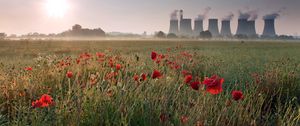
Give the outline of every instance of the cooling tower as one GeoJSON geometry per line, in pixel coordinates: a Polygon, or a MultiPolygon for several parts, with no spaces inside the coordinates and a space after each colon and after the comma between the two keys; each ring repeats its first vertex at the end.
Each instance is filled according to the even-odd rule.
{"type": "Polygon", "coordinates": [[[275,28],[274,21],[275,23],[275,19],[265,19],[264,22],[265,20],[265,24],[264,28],[262,36],[263,34],[263,36],[274,37],[276,36],[275,28]]]}
{"type": "Polygon", "coordinates": [[[248,23],[247,19],[238,19],[238,25],[236,35],[248,35],[248,23]]]}
{"type": "Polygon", "coordinates": [[[170,20],[170,24],[169,33],[173,33],[177,35],[178,35],[179,30],[178,25],[178,20],[170,20]]]}
{"type": "Polygon", "coordinates": [[[222,22],[221,31],[221,35],[225,37],[226,35],[228,37],[232,35],[231,30],[230,24],[230,20],[223,20],[222,22]]]}
{"type": "Polygon", "coordinates": [[[193,32],[192,30],[191,19],[181,19],[180,24],[180,34],[184,36],[192,36],[193,32]]]}
{"type": "Polygon", "coordinates": [[[247,32],[248,30],[247,34],[248,36],[252,36],[256,35],[255,21],[253,20],[249,21],[248,21],[247,25],[248,23],[247,27],[248,25],[247,32]]]}
{"type": "Polygon", "coordinates": [[[214,37],[219,35],[218,20],[219,19],[209,19],[209,24],[208,29],[211,33],[213,37],[214,35],[214,37]]]}
{"type": "Polygon", "coordinates": [[[194,34],[195,36],[199,36],[200,34],[201,31],[202,33],[203,29],[203,20],[195,20],[194,23],[194,34]]]}

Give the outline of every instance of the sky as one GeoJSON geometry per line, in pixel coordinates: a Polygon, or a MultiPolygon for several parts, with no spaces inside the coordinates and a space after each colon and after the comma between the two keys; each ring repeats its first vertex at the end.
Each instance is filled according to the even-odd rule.
{"type": "MultiPolygon", "coordinates": [[[[26,34],[32,32],[47,33],[59,33],[66,30],[71,29],[72,25],[79,24],[86,28],[101,28],[106,32],[110,32],[114,31],[136,33],[140,34],[145,31],[149,34],[161,30],[168,33],[170,16],[171,12],[176,9],[184,9],[184,17],[193,19],[203,12],[206,7],[211,7],[211,11],[208,13],[207,18],[216,18],[221,19],[231,12],[235,14],[231,24],[232,33],[235,33],[237,25],[238,11],[255,10],[258,12],[258,18],[256,21],[256,27],[258,34],[262,33],[264,23],[262,17],[267,14],[281,10],[280,16],[275,23],[277,34],[297,35],[300,34],[300,7],[299,9],[300,0],[64,0],[66,6],[63,12],[56,12],[61,14],[54,16],[48,13],[59,9],[48,8],[49,0],[0,0],[0,32],[4,32],[8,34],[26,34]]],[[[207,29],[208,20],[204,20],[204,29],[207,29]]],[[[56,1],[64,1],[62,0],[53,0],[56,1]]],[[[53,6],[61,6],[57,4],[53,6]]]]}

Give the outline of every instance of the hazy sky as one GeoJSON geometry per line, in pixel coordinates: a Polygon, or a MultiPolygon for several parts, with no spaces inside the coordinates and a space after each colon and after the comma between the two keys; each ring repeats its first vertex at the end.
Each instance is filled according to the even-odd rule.
{"type": "MultiPolygon", "coordinates": [[[[23,34],[31,32],[50,33],[57,33],[71,28],[72,25],[79,24],[88,28],[94,28],[101,27],[105,32],[117,31],[124,32],[141,33],[145,31],[149,33],[160,30],[168,32],[169,26],[170,13],[175,9],[184,9],[184,17],[193,18],[193,19],[199,14],[201,14],[206,7],[211,7],[212,9],[208,15],[208,18],[222,18],[230,12],[234,12],[235,16],[232,21],[232,32],[236,33],[236,25],[238,14],[238,10],[258,10],[259,18],[258,16],[256,28],[258,33],[261,33],[263,28],[263,23],[262,16],[269,13],[285,8],[278,19],[276,21],[276,30],[278,34],[284,34],[295,35],[296,33],[300,34],[300,0],[65,0],[68,6],[69,6],[63,17],[56,17],[50,16],[46,6],[47,0],[0,0],[0,32],[23,34]]],[[[205,19],[204,28],[207,29],[207,22],[205,19]]]]}

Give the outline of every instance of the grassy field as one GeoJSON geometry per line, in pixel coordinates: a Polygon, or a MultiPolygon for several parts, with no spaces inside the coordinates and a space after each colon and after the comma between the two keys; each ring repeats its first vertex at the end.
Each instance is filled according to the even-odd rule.
{"type": "Polygon", "coordinates": [[[150,40],[72,41],[0,41],[0,125],[141,125],[196,125],[200,126],[213,125],[228,126],[237,125],[292,125],[300,125],[300,43],[294,42],[271,42],[247,41],[243,42],[215,41],[184,41],[150,40]],[[215,90],[216,84],[220,92],[215,94],[210,91],[211,85],[215,90]],[[240,91],[243,96],[236,95],[234,91],[240,91]],[[192,81],[186,80],[188,75],[192,81]],[[219,78],[209,78],[215,75],[219,78]]]}

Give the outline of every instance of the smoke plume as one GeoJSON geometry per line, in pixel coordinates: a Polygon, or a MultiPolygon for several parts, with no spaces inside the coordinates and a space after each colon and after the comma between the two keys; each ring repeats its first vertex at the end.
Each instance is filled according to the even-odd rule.
{"type": "Polygon", "coordinates": [[[252,10],[244,12],[243,13],[240,9],[239,12],[239,19],[245,19],[254,21],[255,20],[258,18],[258,10],[252,10]]]}
{"type": "Polygon", "coordinates": [[[275,19],[279,17],[280,17],[281,13],[287,8],[284,7],[279,10],[270,14],[268,14],[264,16],[263,17],[264,21],[266,19],[275,19]]]}
{"type": "Polygon", "coordinates": [[[209,13],[212,8],[211,7],[207,7],[205,8],[203,13],[198,15],[198,17],[194,20],[204,20],[206,17],[208,13],[209,13]]]}
{"type": "Polygon", "coordinates": [[[170,15],[171,20],[178,20],[178,16],[177,13],[178,15],[178,10],[174,10],[170,15]]]}
{"type": "Polygon", "coordinates": [[[235,16],[234,15],[231,11],[228,15],[223,18],[223,20],[228,21],[233,20],[231,19],[235,16]]]}

